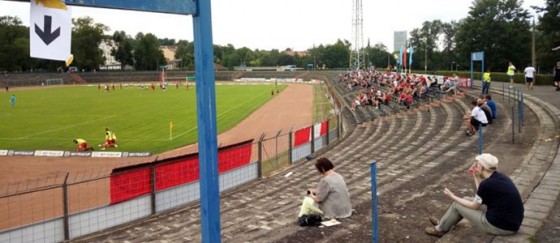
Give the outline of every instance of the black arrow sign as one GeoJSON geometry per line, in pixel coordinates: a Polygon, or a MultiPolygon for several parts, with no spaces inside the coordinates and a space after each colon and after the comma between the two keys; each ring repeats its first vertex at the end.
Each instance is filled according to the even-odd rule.
{"type": "Polygon", "coordinates": [[[53,32],[51,32],[52,24],[52,17],[45,14],[44,19],[44,31],[42,30],[35,23],[35,32],[43,41],[46,45],[48,45],[60,36],[60,27],[58,28],[53,32]]]}

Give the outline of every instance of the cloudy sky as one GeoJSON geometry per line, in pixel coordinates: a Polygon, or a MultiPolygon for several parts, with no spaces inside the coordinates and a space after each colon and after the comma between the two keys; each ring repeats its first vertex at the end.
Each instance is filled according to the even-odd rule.
{"type": "MultiPolygon", "coordinates": [[[[233,44],[236,48],[245,47],[252,49],[283,49],[305,50],[319,44],[333,44],[338,39],[351,40],[352,16],[352,0],[212,0],[213,43],[220,45],[233,44]]],[[[393,45],[393,31],[410,30],[421,27],[422,22],[438,19],[447,22],[461,19],[467,16],[473,0],[395,0],[383,1],[363,0],[363,29],[364,45],[369,41],[373,44],[380,42],[384,44],[391,50],[393,45]]],[[[72,18],[91,16],[97,23],[102,23],[110,27],[109,35],[118,30],[122,30],[133,36],[139,32],[155,34],[159,38],[172,38],[192,41],[192,17],[190,16],[92,8],[72,7],[72,18]]],[[[18,16],[25,25],[29,26],[29,2],[0,1],[0,16],[18,16]]],[[[543,6],[545,0],[524,0],[523,7],[534,13],[530,6],[543,6]]]]}

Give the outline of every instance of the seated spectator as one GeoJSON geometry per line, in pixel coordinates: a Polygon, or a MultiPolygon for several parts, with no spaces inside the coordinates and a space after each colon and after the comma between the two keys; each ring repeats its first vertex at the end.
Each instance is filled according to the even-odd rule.
{"type": "Polygon", "coordinates": [[[473,100],[470,104],[474,107],[473,108],[470,114],[471,115],[465,115],[464,120],[468,121],[467,123],[467,127],[468,127],[466,132],[465,135],[470,136],[474,135],[479,128],[479,126],[485,126],[489,123],[488,122],[487,118],[484,112],[479,106],[477,100],[473,100]]]}
{"type": "Polygon", "coordinates": [[[451,80],[449,78],[445,77],[444,78],[444,82],[440,87],[441,91],[446,92],[447,92],[447,91],[451,86],[451,80]]]}
{"type": "Polygon", "coordinates": [[[503,174],[497,171],[499,160],[492,154],[484,153],[475,157],[476,162],[471,167],[468,172],[472,174],[476,190],[476,195],[474,198],[466,197],[462,198],[457,196],[447,188],[444,189],[444,194],[450,198],[453,202],[441,219],[430,217],[429,220],[433,226],[425,229],[425,233],[434,236],[440,237],[449,231],[464,218],[478,229],[486,233],[494,235],[513,235],[518,231],[522,223],[524,215],[524,208],[520,193],[510,178],[503,174]],[[482,204],[486,205],[487,208],[481,209],[482,204]]]}
{"type": "Polygon", "coordinates": [[[496,111],[497,113],[497,108],[495,103],[494,102],[491,97],[491,95],[486,95],[485,98],[485,102],[488,107],[490,107],[490,108],[492,112],[492,118],[495,119],[496,119],[497,116],[496,111]]]}
{"type": "Polygon", "coordinates": [[[410,106],[413,102],[413,96],[406,92],[402,92],[399,98],[398,103],[401,104],[406,107],[407,110],[410,109],[410,106]]]}
{"type": "Polygon", "coordinates": [[[331,161],[326,158],[319,158],[315,164],[316,168],[323,176],[314,192],[310,196],[318,203],[326,218],[346,218],[352,216],[352,207],[349,193],[345,182],[342,176],[334,171],[334,166],[331,161]]]}
{"type": "Polygon", "coordinates": [[[356,107],[361,105],[361,103],[359,95],[357,95],[352,104],[351,110],[353,111],[357,108],[356,107]]]}
{"type": "Polygon", "coordinates": [[[448,89],[444,91],[444,92],[448,93],[453,92],[453,94],[457,94],[458,93],[459,81],[456,79],[450,79],[450,85],[448,89]]]}
{"type": "Polygon", "coordinates": [[[485,97],[486,96],[482,95],[477,99],[477,103],[481,108],[485,114],[487,118],[488,122],[488,124],[492,124],[493,122],[493,115],[491,109],[488,105],[486,105],[485,101],[485,97]]]}
{"type": "Polygon", "coordinates": [[[360,93],[359,96],[360,101],[361,105],[369,105],[370,103],[370,99],[369,101],[368,97],[366,93],[360,93]]]}

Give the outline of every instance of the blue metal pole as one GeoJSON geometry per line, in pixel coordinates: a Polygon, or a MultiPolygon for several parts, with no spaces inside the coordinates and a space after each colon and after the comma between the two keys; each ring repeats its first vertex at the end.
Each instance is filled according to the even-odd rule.
{"type": "MultiPolygon", "coordinates": [[[[481,70],[481,88],[483,83],[484,67],[484,52],[482,52],[482,58],[481,63],[482,61],[481,70]]],[[[490,88],[489,86],[488,88],[490,88]]]]}
{"type": "Polygon", "coordinates": [[[504,83],[502,83],[502,101],[505,101],[506,99],[506,84],[504,83]]]}
{"type": "Polygon", "coordinates": [[[511,97],[511,91],[512,87],[510,84],[508,87],[508,105],[510,103],[511,97]]]}
{"type": "Polygon", "coordinates": [[[521,94],[521,102],[520,100],[521,105],[520,110],[521,114],[521,118],[522,126],[524,126],[524,96],[525,95],[521,94]]]}
{"type": "Polygon", "coordinates": [[[213,47],[211,13],[211,5],[210,0],[196,0],[198,8],[198,14],[193,14],[193,23],[195,58],[195,66],[197,105],[197,117],[199,153],[201,222],[202,242],[212,243],[217,242],[221,242],[220,223],[220,212],[219,181],[217,151],[216,101],[215,88],[214,60],[213,47]]]}
{"type": "Polygon", "coordinates": [[[378,232],[378,223],[377,196],[378,198],[377,193],[376,172],[376,161],[372,161],[371,165],[370,163],[371,183],[372,205],[372,242],[377,243],[378,241],[378,236],[377,238],[378,232]]]}
{"type": "Polygon", "coordinates": [[[474,54],[471,54],[470,70],[471,83],[472,81],[473,85],[471,86],[474,86],[474,75],[473,71],[474,73],[473,64],[473,60],[472,55],[474,54]]]}
{"type": "Polygon", "coordinates": [[[511,108],[512,124],[512,142],[514,145],[515,141],[515,118],[514,113],[515,115],[514,107],[512,104],[511,108]]]}
{"type": "Polygon", "coordinates": [[[522,111],[522,105],[523,107],[522,99],[522,95],[523,95],[521,91],[520,90],[518,97],[519,98],[518,101],[518,133],[521,133],[522,117],[523,116],[522,111]]]}
{"type": "Polygon", "coordinates": [[[479,125],[479,130],[478,128],[479,136],[479,142],[478,140],[479,148],[479,154],[482,154],[483,140],[483,130],[482,125],[479,125]]]}

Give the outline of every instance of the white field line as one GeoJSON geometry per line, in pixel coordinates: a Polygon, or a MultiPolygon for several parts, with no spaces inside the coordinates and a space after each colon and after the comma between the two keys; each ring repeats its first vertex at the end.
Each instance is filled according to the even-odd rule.
{"type": "MultiPolygon", "coordinates": [[[[217,119],[218,118],[226,114],[231,112],[232,111],[236,108],[257,98],[259,96],[256,96],[252,98],[241,103],[237,103],[239,104],[235,106],[230,106],[231,108],[217,115],[217,119]]],[[[183,136],[197,129],[197,126],[194,126],[194,127],[186,131],[173,136],[173,139],[183,136]]]]}
{"type": "Polygon", "coordinates": [[[96,122],[100,120],[104,120],[116,117],[116,115],[112,115],[112,116],[105,117],[97,119],[91,120],[78,124],[67,126],[57,128],[43,131],[25,136],[17,138],[12,139],[14,140],[18,140],[27,139],[34,136],[42,134],[50,133],[52,132],[66,129],[83,125],[84,124],[92,123],[96,122]]]}
{"type": "MultiPolygon", "coordinates": [[[[44,131],[38,133],[32,134],[17,138],[0,138],[0,140],[21,140],[28,139],[32,137],[37,135],[44,134],[60,130],[62,130],[74,127],[85,124],[83,123],[80,124],[72,125],[44,131]]],[[[236,109],[236,108],[257,98],[257,96],[238,104],[230,107],[231,108],[217,115],[217,119],[231,112],[236,109]]],[[[160,139],[148,138],[150,139],[142,138],[128,138],[123,140],[134,141],[169,141],[168,137],[164,139],[160,139]]],[[[197,129],[199,127],[195,126],[194,127],[176,135],[173,135],[173,139],[175,139],[184,136],[189,133],[197,129]]],[[[34,138],[31,140],[68,140],[68,138],[57,138],[50,137],[46,138],[34,138]]],[[[100,119],[91,120],[84,123],[93,123],[100,120],[116,117],[116,115],[112,115],[112,116],[100,118],[100,119]]]]}

